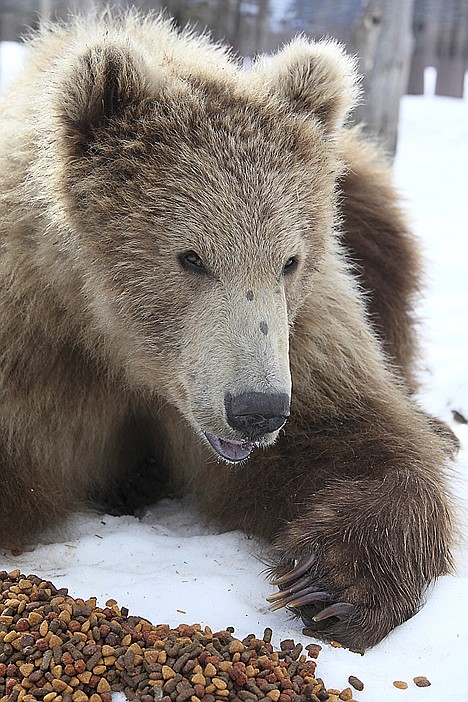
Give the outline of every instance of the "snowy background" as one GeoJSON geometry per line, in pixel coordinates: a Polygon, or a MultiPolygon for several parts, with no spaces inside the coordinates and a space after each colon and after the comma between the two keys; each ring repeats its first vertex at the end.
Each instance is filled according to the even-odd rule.
{"type": "MultiPolygon", "coordinates": [[[[109,597],[155,623],[200,623],[218,629],[233,625],[240,639],[249,633],[261,634],[267,625],[274,630],[274,643],[290,637],[306,645],[313,640],[303,637],[299,623],[290,619],[286,611],[269,612],[265,599],[273,590],[264,577],[260,545],[237,532],[224,534],[207,533],[187,507],[177,502],[165,501],[148,510],[141,519],[77,514],[60,534],[51,534],[51,541],[17,557],[0,550],[0,568],[38,574],[53,581],[59,587],[68,587],[71,595],[86,598],[97,595],[101,607],[109,597]]],[[[468,425],[454,422],[453,410],[468,419],[468,100],[427,97],[405,97],[402,106],[399,148],[395,165],[395,180],[407,203],[409,216],[425,250],[428,263],[428,291],[420,312],[424,322],[425,372],[421,400],[427,409],[449,421],[464,445],[453,475],[454,492],[458,496],[461,522],[468,513],[468,425]]],[[[327,688],[347,688],[349,674],[355,675],[365,683],[364,691],[354,695],[361,702],[388,702],[399,700],[429,702],[464,699],[468,690],[467,660],[468,656],[468,543],[462,542],[456,552],[457,573],[440,579],[428,594],[426,606],[416,616],[393,632],[385,641],[362,656],[323,644],[316,674],[323,678],[327,688]],[[427,675],[432,687],[418,689],[412,681],[415,676],[427,675]],[[396,679],[408,682],[407,690],[396,689],[392,684],[396,679]]],[[[17,47],[2,45],[3,80],[14,71],[20,57],[17,47]]]]}

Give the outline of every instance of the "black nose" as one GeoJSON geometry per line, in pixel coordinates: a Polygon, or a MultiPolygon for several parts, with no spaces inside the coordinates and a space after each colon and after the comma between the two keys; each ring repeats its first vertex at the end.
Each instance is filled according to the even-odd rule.
{"type": "Polygon", "coordinates": [[[290,413],[290,399],[287,393],[273,393],[247,392],[233,397],[229,392],[225,396],[225,406],[228,423],[232,428],[242,431],[245,437],[250,440],[254,440],[281,427],[285,422],[290,413]]]}

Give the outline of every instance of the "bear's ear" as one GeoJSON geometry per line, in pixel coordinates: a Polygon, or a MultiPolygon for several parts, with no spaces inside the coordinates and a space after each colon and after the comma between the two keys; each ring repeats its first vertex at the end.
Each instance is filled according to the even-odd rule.
{"type": "Polygon", "coordinates": [[[339,43],[329,39],[318,42],[312,42],[302,38],[296,38],[271,58],[261,59],[252,67],[252,76],[261,92],[267,91],[270,95],[278,97],[290,112],[299,116],[313,117],[321,124],[326,133],[332,134],[342,126],[348,114],[356,103],[359,93],[356,60],[347,54],[339,43]]]}
{"type": "Polygon", "coordinates": [[[145,65],[143,59],[124,45],[103,43],[89,48],[83,55],[74,58],[64,82],[59,86],[60,94],[59,118],[64,128],[69,145],[73,144],[76,149],[84,151],[93,140],[96,130],[108,122],[111,117],[122,113],[132,105],[137,105],[146,98],[156,93],[155,86],[145,65]]]}

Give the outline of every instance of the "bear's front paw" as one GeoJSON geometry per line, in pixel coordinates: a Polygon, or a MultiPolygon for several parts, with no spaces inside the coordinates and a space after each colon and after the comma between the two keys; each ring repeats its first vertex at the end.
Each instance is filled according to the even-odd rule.
{"type": "Polygon", "coordinates": [[[435,483],[428,484],[409,475],[396,474],[381,481],[341,481],[314,495],[304,514],[292,520],[278,536],[275,544],[276,560],[274,584],[281,590],[270,598],[274,608],[285,606],[293,610],[316,635],[328,640],[334,640],[354,650],[363,650],[379,643],[390,631],[416,614],[421,605],[422,597],[430,581],[451,571],[450,537],[450,514],[435,483]]]}
{"type": "Polygon", "coordinates": [[[361,652],[377,644],[394,628],[415,614],[419,609],[420,597],[414,592],[399,588],[397,574],[392,580],[384,576],[381,581],[374,571],[372,578],[361,573],[346,560],[342,561],[342,569],[339,573],[336,562],[333,566],[327,565],[325,556],[310,552],[296,560],[296,565],[285,572],[287,561],[283,557],[275,572],[279,574],[271,583],[279,587],[280,591],[267,598],[274,610],[285,606],[299,616],[310,634],[329,641],[336,641],[352,650],[361,652]]]}
{"type": "Polygon", "coordinates": [[[316,555],[312,554],[300,561],[289,571],[271,580],[271,584],[280,588],[279,592],[268,597],[272,611],[285,607],[300,615],[305,626],[310,632],[329,640],[336,640],[356,650],[360,650],[370,645],[368,639],[368,635],[364,635],[367,644],[362,644],[362,608],[358,604],[342,601],[337,601],[337,597],[330,592],[323,590],[317,576],[313,574],[313,569],[316,559],[316,555]],[[360,619],[357,633],[356,625],[360,619]]]}

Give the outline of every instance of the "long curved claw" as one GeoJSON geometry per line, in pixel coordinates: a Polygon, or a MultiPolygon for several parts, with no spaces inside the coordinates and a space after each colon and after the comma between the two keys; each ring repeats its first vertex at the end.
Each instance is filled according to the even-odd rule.
{"type": "Polygon", "coordinates": [[[337,617],[340,619],[344,617],[349,616],[355,608],[354,604],[342,602],[337,602],[324,609],[319,612],[313,617],[313,621],[318,622],[331,617],[337,617]]]}
{"type": "Polygon", "coordinates": [[[282,589],[266,598],[268,602],[275,602],[275,601],[299,592],[304,588],[309,586],[310,580],[309,576],[305,576],[297,580],[293,585],[286,589],[282,589]]]}
{"type": "Polygon", "coordinates": [[[301,561],[291,570],[279,577],[271,581],[271,585],[277,586],[285,584],[294,581],[298,578],[306,573],[312,566],[316,557],[314,553],[309,556],[301,561]]]}
{"type": "Polygon", "coordinates": [[[323,591],[318,591],[313,587],[306,588],[297,593],[278,601],[271,606],[271,610],[275,611],[285,606],[292,607],[297,607],[308,604],[315,604],[330,600],[332,596],[328,593],[323,591]]]}

